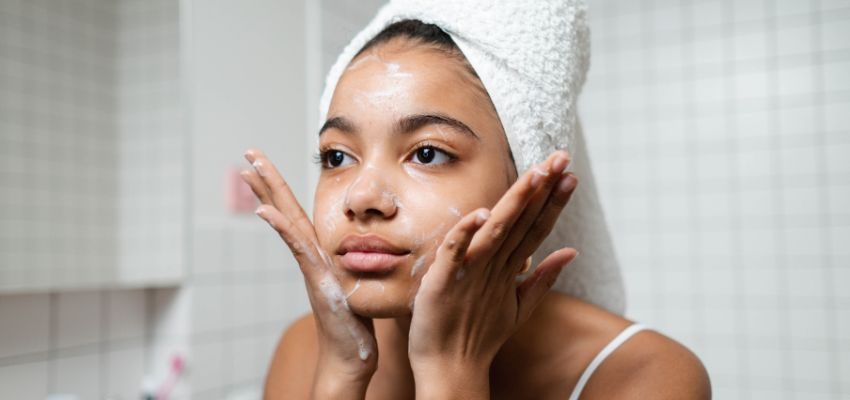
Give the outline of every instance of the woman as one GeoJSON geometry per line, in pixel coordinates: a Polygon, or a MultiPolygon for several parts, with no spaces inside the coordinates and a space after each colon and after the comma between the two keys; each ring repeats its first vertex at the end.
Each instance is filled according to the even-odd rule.
{"type": "Polygon", "coordinates": [[[339,79],[320,133],[319,158],[322,171],[316,190],[313,220],[307,217],[270,161],[258,149],[245,152],[254,169],[242,173],[262,203],[256,212],[277,231],[295,255],[305,279],[313,313],[295,322],[281,338],[266,381],[266,398],[359,398],[382,399],[423,398],[566,398],[569,393],[584,398],[709,398],[710,389],[704,367],[689,350],[661,334],[633,329],[630,321],[579,299],[548,291],[562,268],[578,255],[574,248],[562,248],[543,259],[528,278],[519,282],[516,277],[528,268],[531,256],[551,230],[577,185],[576,176],[566,171],[571,155],[559,149],[520,176],[498,112],[479,77],[454,42],[438,26],[407,19],[388,26],[358,52],[339,79]],[[618,337],[616,351],[600,351],[618,337]]]}

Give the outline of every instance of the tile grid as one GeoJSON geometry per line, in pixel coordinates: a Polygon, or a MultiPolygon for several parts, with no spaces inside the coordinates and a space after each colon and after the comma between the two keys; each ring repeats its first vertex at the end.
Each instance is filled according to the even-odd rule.
{"type": "Polygon", "coordinates": [[[704,358],[715,380],[716,395],[725,398],[832,398],[847,394],[846,372],[850,363],[846,342],[848,302],[838,283],[847,276],[847,254],[839,244],[848,240],[848,212],[839,205],[850,201],[846,184],[850,167],[842,157],[850,128],[846,113],[848,100],[846,36],[850,19],[850,8],[840,2],[742,1],[683,1],[603,2],[590,5],[594,60],[583,102],[584,121],[600,187],[623,266],[633,317],[651,323],[691,346],[704,358]],[[645,173],[649,179],[633,177],[645,173]]]}
{"type": "Polygon", "coordinates": [[[0,46],[3,56],[0,65],[0,128],[0,152],[3,156],[0,184],[4,194],[0,213],[0,291],[95,287],[106,284],[172,280],[179,276],[181,259],[182,209],[181,138],[177,123],[177,48],[170,44],[176,41],[176,4],[170,1],[148,2],[125,0],[118,2],[100,1],[61,5],[43,1],[19,2],[7,0],[2,4],[0,46]]]}
{"type": "MultiPolygon", "coordinates": [[[[830,178],[827,172],[826,162],[827,156],[825,149],[827,145],[825,138],[826,128],[824,124],[827,88],[822,68],[813,68],[811,72],[814,89],[813,103],[819,114],[814,120],[813,128],[816,136],[818,181],[816,186],[823,187],[831,187],[830,178]]],[[[839,333],[836,318],[839,312],[835,304],[835,298],[836,294],[832,285],[827,283],[824,288],[825,293],[822,306],[827,312],[827,331],[831,333],[830,341],[827,347],[833,349],[827,369],[830,373],[829,380],[830,384],[829,392],[833,394],[842,394],[840,371],[841,367],[838,354],[842,354],[842,346],[838,339],[839,333]]],[[[810,47],[812,51],[811,65],[824,65],[822,44],[824,40],[823,34],[821,13],[817,12],[810,15],[810,24],[815,33],[811,36],[810,47]]],[[[836,264],[832,262],[834,251],[831,241],[824,241],[820,263],[825,267],[825,275],[824,279],[826,283],[833,282],[835,278],[832,273],[836,264]]],[[[818,233],[824,238],[829,237],[830,233],[826,228],[830,225],[826,213],[819,213],[818,224],[820,228],[818,233]]],[[[823,210],[830,210],[829,198],[821,190],[818,197],[818,205],[823,210]]],[[[820,10],[822,5],[820,0],[814,0],[811,6],[816,10],[820,10]]]]}
{"type": "Polygon", "coordinates": [[[51,393],[76,393],[85,398],[138,398],[141,379],[145,370],[145,356],[149,345],[150,329],[154,326],[147,299],[151,296],[144,290],[125,291],[95,291],[41,294],[0,295],[0,321],[5,327],[15,323],[35,334],[33,321],[44,318],[43,341],[5,336],[6,332],[0,332],[0,394],[5,398],[34,398],[25,393],[41,393],[41,398],[51,393]],[[42,366],[42,374],[27,375],[16,381],[6,381],[1,377],[13,374],[13,371],[42,366]],[[125,318],[133,318],[132,326],[120,323],[125,318]],[[17,311],[26,310],[25,314],[7,314],[14,307],[17,311]],[[80,377],[77,372],[88,368],[87,375],[80,377]],[[15,344],[27,343],[26,350],[15,344]],[[2,310],[5,302],[10,308],[2,310]]]}
{"type": "Polygon", "coordinates": [[[98,38],[109,37],[111,26],[99,10],[89,5],[48,10],[39,2],[6,2],[1,17],[4,28],[0,40],[3,54],[0,81],[3,87],[0,103],[2,131],[0,150],[5,161],[0,179],[4,200],[1,235],[4,246],[0,247],[0,287],[45,286],[58,261],[67,264],[55,278],[62,281],[73,280],[84,283],[96,281],[112,260],[112,253],[107,250],[96,251],[96,244],[108,244],[112,241],[108,229],[112,222],[108,200],[114,197],[113,168],[93,169],[91,161],[94,154],[105,154],[101,162],[110,166],[110,148],[114,142],[109,121],[95,116],[108,114],[109,95],[105,89],[111,84],[112,75],[92,61],[111,57],[111,45],[102,46],[98,38]],[[68,169],[80,171],[75,175],[67,174],[68,169]],[[70,135],[80,135],[77,140],[66,139],[70,135]]]}

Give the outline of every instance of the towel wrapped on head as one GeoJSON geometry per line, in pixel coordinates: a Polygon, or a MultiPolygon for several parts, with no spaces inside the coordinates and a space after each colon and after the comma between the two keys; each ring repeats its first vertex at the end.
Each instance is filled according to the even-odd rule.
{"type": "Polygon", "coordinates": [[[336,85],[346,67],[365,44],[387,26],[401,20],[412,19],[436,25],[450,35],[478,75],[491,98],[505,131],[519,174],[543,160],[555,149],[566,149],[573,159],[569,169],[578,176],[580,184],[553,230],[535,254],[534,259],[539,261],[555,250],[568,246],[577,248],[581,254],[561,274],[555,285],[556,290],[575,296],[619,314],[625,310],[624,291],[617,261],[597,194],[577,113],[577,98],[584,83],[589,64],[589,32],[586,22],[586,6],[582,0],[537,0],[528,2],[483,0],[393,0],[381,8],[372,20],[345,48],[329,71],[320,103],[320,124],[324,123],[336,85]]]}

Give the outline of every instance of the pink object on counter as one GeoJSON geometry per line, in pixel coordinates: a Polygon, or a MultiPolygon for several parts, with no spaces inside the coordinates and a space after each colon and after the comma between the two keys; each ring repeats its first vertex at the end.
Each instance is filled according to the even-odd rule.
{"type": "Polygon", "coordinates": [[[177,354],[171,357],[171,366],[169,375],[166,380],[159,389],[157,393],[156,400],[168,400],[173,389],[179,377],[182,373],[185,366],[183,358],[177,354]]]}

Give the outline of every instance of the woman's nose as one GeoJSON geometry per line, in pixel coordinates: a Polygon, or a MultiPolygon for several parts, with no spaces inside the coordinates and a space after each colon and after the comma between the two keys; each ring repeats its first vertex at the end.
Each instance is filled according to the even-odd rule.
{"type": "Polygon", "coordinates": [[[345,213],[349,218],[362,219],[366,219],[374,217],[379,218],[391,218],[397,212],[398,206],[398,199],[394,192],[390,190],[382,178],[380,173],[375,168],[368,168],[361,173],[351,184],[346,192],[345,207],[345,213]]]}

